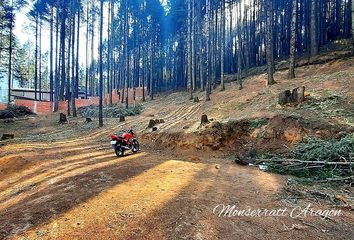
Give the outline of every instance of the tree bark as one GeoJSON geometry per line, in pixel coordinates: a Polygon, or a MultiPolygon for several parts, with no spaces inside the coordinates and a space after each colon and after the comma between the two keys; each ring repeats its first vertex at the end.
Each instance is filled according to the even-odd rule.
{"type": "Polygon", "coordinates": [[[53,103],[53,81],[54,83],[53,74],[53,20],[54,14],[53,7],[51,7],[50,26],[50,101],[52,105],[53,103]]]}
{"type": "Polygon", "coordinates": [[[13,48],[12,44],[13,40],[13,26],[14,22],[13,15],[14,14],[13,9],[13,0],[11,2],[10,23],[9,32],[9,56],[8,73],[8,103],[12,102],[11,101],[11,94],[12,76],[12,54],[13,48]]]}
{"type": "Polygon", "coordinates": [[[291,79],[295,78],[295,71],[296,59],[295,61],[296,55],[296,41],[297,35],[296,37],[297,15],[297,0],[292,0],[292,11],[291,30],[290,49],[290,64],[289,69],[288,78],[291,79]]]}
{"type": "Polygon", "coordinates": [[[206,88],[206,101],[210,101],[211,99],[210,100],[211,83],[210,85],[211,77],[211,55],[210,50],[211,32],[211,26],[210,22],[211,16],[211,5],[210,0],[206,0],[206,11],[207,17],[206,21],[207,27],[207,44],[206,42],[207,48],[206,52],[207,54],[207,69],[206,88]]]}
{"type": "Polygon", "coordinates": [[[221,90],[224,91],[225,89],[224,77],[225,63],[225,0],[222,0],[221,3],[221,90]]]}
{"type": "Polygon", "coordinates": [[[99,52],[100,52],[99,57],[99,101],[99,127],[103,127],[103,1],[105,0],[100,0],[100,25],[99,29],[100,33],[99,52]]]}
{"type": "Polygon", "coordinates": [[[272,85],[275,83],[273,75],[274,73],[274,51],[273,30],[273,0],[265,0],[266,24],[266,45],[267,65],[267,75],[268,73],[267,86],[272,85]]]}
{"type": "Polygon", "coordinates": [[[59,109],[59,85],[60,87],[59,80],[60,82],[59,73],[59,69],[60,71],[59,64],[59,23],[59,8],[57,8],[56,13],[56,41],[55,66],[55,79],[54,90],[55,88],[54,97],[54,112],[57,112],[59,109]]]}
{"type": "Polygon", "coordinates": [[[312,0],[311,3],[311,16],[310,31],[311,49],[311,57],[312,57],[318,54],[317,34],[317,24],[318,26],[317,19],[317,14],[318,8],[317,10],[318,5],[318,3],[317,5],[318,0],[312,0]]]}

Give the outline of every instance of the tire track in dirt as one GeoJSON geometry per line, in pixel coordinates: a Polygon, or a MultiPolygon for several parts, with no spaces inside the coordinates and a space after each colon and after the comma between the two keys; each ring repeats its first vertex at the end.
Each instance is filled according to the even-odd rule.
{"type": "Polygon", "coordinates": [[[171,118],[167,118],[167,120],[165,124],[161,125],[160,129],[165,130],[169,129],[173,127],[182,121],[182,120],[187,119],[187,120],[193,115],[197,113],[202,105],[200,102],[199,104],[195,104],[189,107],[181,107],[175,115],[171,118]]]}

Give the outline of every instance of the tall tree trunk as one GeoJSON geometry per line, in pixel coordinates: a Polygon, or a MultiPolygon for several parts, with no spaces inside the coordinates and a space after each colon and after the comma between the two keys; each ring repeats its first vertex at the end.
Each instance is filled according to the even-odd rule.
{"type": "Polygon", "coordinates": [[[100,33],[99,48],[100,55],[99,53],[99,127],[103,127],[103,79],[104,81],[103,76],[103,1],[105,0],[100,0],[100,25],[99,29],[100,33]]]}
{"type": "Polygon", "coordinates": [[[111,68],[111,62],[112,42],[112,35],[111,31],[113,30],[112,27],[113,18],[112,17],[112,0],[110,0],[109,3],[108,12],[107,17],[108,15],[107,33],[108,39],[107,38],[108,45],[107,64],[107,92],[109,95],[109,105],[113,105],[112,86],[111,81],[112,83],[111,68]]]}
{"type": "Polygon", "coordinates": [[[317,10],[318,5],[318,3],[317,5],[318,0],[312,0],[311,3],[311,17],[310,30],[311,48],[311,57],[312,57],[318,54],[318,50],[317,35],[317,24],[318,26],[317,19],[317,14],[318,8],[317,10]]]}
{"type": "Polygon", "coordinates": [[[71,74],[70,70],[71,64],[71,60],[72,41],[73,23],[73,19],[71,15],[69,18],[69,29],[67,53],[67,64],[66,83],[66,91],[67,109],[67,115],[70,116],[71,116],[71,99],[72,95],[71,90],[71,79],[70,74],[71,74]]]}
{"type": "Polygon", "coordinates": [[[39,31],[39,99],[41,102],[42,98],[42,20],[40,17],[39,28],[40,26],[39,31]]]}
{"type": "Polygon", "coordinates": [[[352,14],[352,33],[351,31],[352,37],[352,52],[354,56],[354,0],[351,0],[352,5],[351,9],[352,13],[351,16],[352,14]]]}
{"type": "Polygon", "coordinates": [[[53,103],[53,81],[54,83],[53,74],[53,34],[54,28],[53,30],[54,12],[53,7],[51,7],[50,24],[50,101],[52,105],[53,103]]]}
{"type": "Polygon", "coordinates": [[[38,99],[37,95],[38,83],[38,13],[36,13],[35,31],[35,78],[34,83],[35,97],[35,101],[39,100],[38,99]]]}
{"type": "Polygon", "coordinates": [[[88,1],[86,7],[86,27],[86,60],[85,65],[86,63],[85,70],[86,71],[85,78],[85,99],[88,99],[88,93],[89,75],[89,69],[88,65],[89,57],[89,13],[90,1],[88,1]]]}
{"type": "Polygon", "coordinates": [[[243,87],[242,70],[242,64],[243,60],[242,55],[242,45],[243,47],[242,41],[243,43],[242,34],[242,29],[243,29],[241,13],[241,3],[237,4],[237,45],[236,43],[237,49],[237,79],[239,83],[239,87],[240,91],[243,87]]]}
{"type": "MultiPolygon", "coordinates": [[[[94,76],[95,72],[94,65],[94,48],[95,30],[95,20],[94,11],[92,11],[92,18],[91,35],[91,52],[90,77],[90,93],[91,97],[94,96],[94,82],[95,78],[94,76]]],[[[91,7],[94,8],[94,1],[91,1],[91,7]]]]}
{"type": "MultiPolygon", "coordinates": [[[[75,20],[76,18],[75,12],[73,12],[72,15],[72,41],[71,45],[72,50],[71,59],[72,60],[71,65],[71,96],[70,101],[71,99],[71,105],[73,117],[78,117],[76,116],[75,97],[75,74],[75,38],[76,30],[75,32],[76,22],[75,20]]],[[[73,11],[74,11],[74,7],[73,6],[73,11]]]]}
{"type": "Polygon", "coordinates": [[[225,0],[221,0],[221,90],[224,91],[225,89],[224,77],[225,63],[225,0]]]}
{"type": "Polygon", "coordinates": [[[188,36],[187,41],[188,50],[187,54],[188,60],[187,62],[188,66],[187,65],[188,71],[187,73],[188,77],[188,87],[190,94],[190,99],[193,99],[193,92],[192,73],[192,35],[191,31],[192,19],[192,9],[191,11],[192,5],[192,0],[187,0],[188,2],[188,13],[187,36],[188,36]]]}
{"type": "Polygon", "coordinates": [[[59,85],[60,87],[59,80],[60,82],[59,73],[59,69],[60,71],[59,64],[59,23],[59,9],[57,6],[56,15],[56,42],[55,67],[56,65],[55,72],[55,82],[54,86],[55,90],[54,95],[54,112],[57,112],[59,109],[59,85]]]}
{"type": "Polygon", "coordinates": [[[295,78],[295,70],[296,60],[295,62],[296,54],[296,42],[297,34],[296,36],[297,16],[297,0],[292,0],[292,11],[291,30],[290,49],[290,64],[289,69],[288,78],[291,79],[295,78]]]}
{"type": "Polygon", "coordinates": [[[11,96],[12,78],[12,61],[13,41],[13,27],[14,21],[13,14],[13,0],[11,2],[11,7],[9,29],[9,55],[8,74],[8,103],[12,102],[11,101],[11,96]]]}
{"type": "Polygon", "coordinates": [[[268,77],[267,81],[267,85],[272,85],[275,83],[273,75],[274,73],[274,51],[273,30],[273,20],[274,16],[273,5],[273,0],[265,0],[266,24],[266,45],[267,65],[267,73],[268,77]]]}
{"type": "Polygon", "coordinates": [[[211,54],[210,50],[211,32],[211,22],[210,24],[211,16],[211,4],[210,0],[206,0],[206,11],[207,17],[206,21],[207,27],[207,36],[208,40],[206,44],[207,44],[207,52],[206,50],[207,56],[207,69],[206,88],[206,101],[210,101],[211,99],[210,100],[211,82],[210,84],[211,78],[211,54]]]}
{"type": "Polygon", "coordinates": [[[80,39],[80,9],[78,9],[78,14],[77,12],[78,18],[77,29],[77,33],[76,56],[76,68],[74,89],[74,96],[72,101],[73,115],[75,117],[77,117],[76,100],[77,97],[78,99],[78,94],[79,76],[79,63],[80,39]]]}
{"type": "Polygon", "coordinates": [[[64,93],[64,89],[66,77],[65,62],[65,48],[66,30],[66,17],[67,19],[65,8],[65,2],[66,1],[62,0],[61,23],[60,43],[61,51],[61,88],[60,95],[62,100],[64,93]]]}
{"type": "Polygon", "coordinates": [[[125,31],[124,35],[125,41],[124,39],[125,55],[125,83],[126,93],[125,100],[126,108],[130,107],[129,106],[129,87],[130,71],[129,56],[128,45],[129,27],[129,23],[128,4],[128,0],[125,0],[125,31]]]}
{"type": "Polygon", "coordinates": [[[153,41],[151,38],[150,43],[150,89],[149,87],[150,99],[153,100],[154,100],[154,84],[153,67],[153,58],[154,54],[153,49],[153,41]]]}
{"type": "Polygon", "coordinates": [[[191,44],[192,52],[191,50],[192,64],[192,90],[195,91],[196,89],[196,57],[195,40],[195,36],[196,28],[195,30],[196,23],[195,0],[192,0],[191,7],[192,7],[192,11],[191,16],[192,14],[191,22],[192,26],[191,27],[191,44]]]}

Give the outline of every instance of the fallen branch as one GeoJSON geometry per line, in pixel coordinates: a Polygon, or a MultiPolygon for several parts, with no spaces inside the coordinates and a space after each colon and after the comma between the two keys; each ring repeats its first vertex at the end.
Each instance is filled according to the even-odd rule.
{"type": "Polygon", "coordinates": [[[351,177],[336,178],[328,178],[325,180],[317,181],[315,182],[322,183],[323,183],[335,181],[339,182],[343,181],[354,180],[354,176],[349,176],[351,177]]]}
{"type": "Polygon", "coordinates": [[[342,165],[349,166],[353,165],[354,167],[354,162],[336,162],[318,161],[304,161],[297,159],[282,159],[274,158],[276,159],[262,160],[264,162],[285,162],[294,163],[311,164],[316,164],[333,165],[342,165]]]}

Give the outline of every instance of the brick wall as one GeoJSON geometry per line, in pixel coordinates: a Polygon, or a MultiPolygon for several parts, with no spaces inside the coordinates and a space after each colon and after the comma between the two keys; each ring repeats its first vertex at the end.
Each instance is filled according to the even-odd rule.
{"type": "Polygon", "coordinates": [[[4,104],[0,103],[0,110],[2,110],[6,109],[7,105],[8,104],[4,104]]]}
{"type": "MultiPolygon", "coordinates": [[[[44,102],[38,101],[17,99],[16,101],[15,99],[15,104],[19,106],[25,106],[32,110],[34,112],[38,114],[47,114],[51,113],[53,108],[52,103],[48,102],[44,102]]],[[[97,97],[91,97],[93,98],[85,99],[76,99],[76,107],[84,107],[93,105],[94,106],[98,106],[99,102],[99,98],[97,97]]],[[[60,101],[59,104],[59,112],[66,112],[67,110],[67,101],[60,101]]],[[[119,103],[120,101],[120,97],[116,91],[114,91],[112,95],[112,99],[114,104],[119,103]]],[[[142,88],[137,88],[136,91],[136,98],[139,102],[142,98],[142,92],[143,92],[142,88]]],[[[134,102],[133,97],[133,93],[134,93],[133,89],[129,89],[129,103],[131,104],[134,102]]],[[[109,101],[109,94],[106,94],[104,98],[104,105],[108,105],[109,101]]],[[[0,105],[0,109],[1,111],[2,107],[6,108],[6,104],[5,103],[3,107],[1,103],[0,105]]]]}

